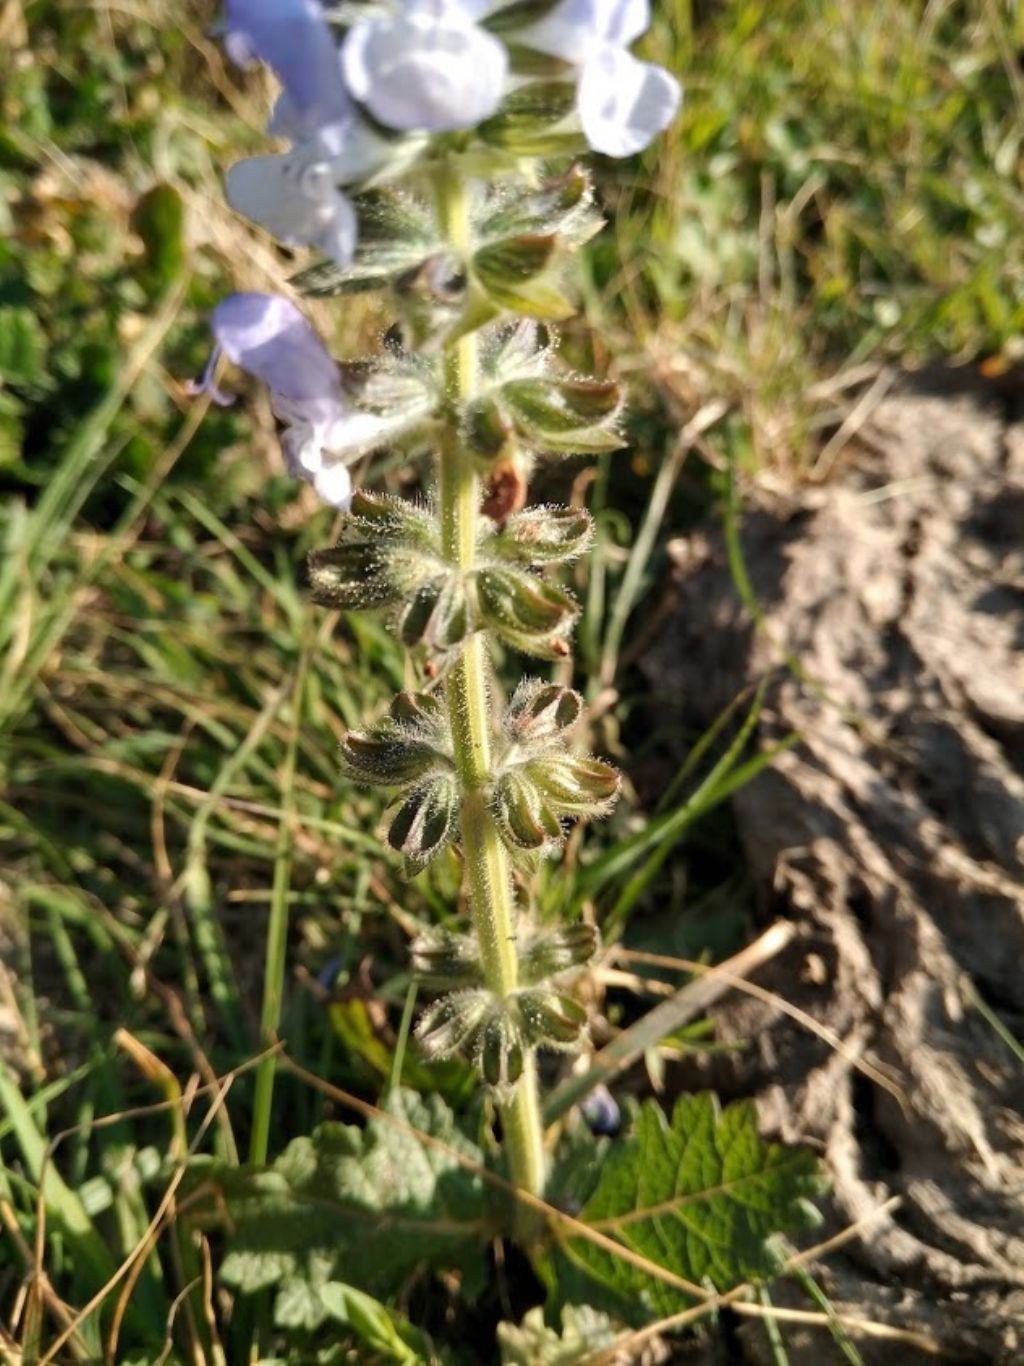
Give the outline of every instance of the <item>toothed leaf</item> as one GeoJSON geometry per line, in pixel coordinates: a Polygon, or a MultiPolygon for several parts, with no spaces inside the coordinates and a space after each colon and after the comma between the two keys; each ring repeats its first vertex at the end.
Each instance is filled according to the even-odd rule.
{"type": "MultiPolygon", "coordinates": [[[[676,1104],[670,1121],[653,1100],[641,1107],[633,1134],[612,1147],[602,1164],[596,1186],[580,1214],[580,1219],[651,1262],[694,1284],[709,1283],[722,1292],[744,1281],[770,1276],[781,1264],[776,1235],[813,1228],[820,1218],[809,1200],[821,1189],[820,1168],[812,1152],[764,1141],[759,1137],[756,1107],[748,1101],[721,1108],[716,1097],[707,1093],[682,1097],[676,1104]]],[[[567,1234],[548,1268],[566,1294],[590,1303],[613,1304],[635,1320],[672,1314],[689,1302],[685,1293],[592,1242],[567,1234]]]]}
{"type": "Polygon", "coordinates": [[[422,1100],[412,1092],[396,1091],[387,1102],[395,1123],[375,1117],[363,1128],[335,1123],[321,1124],[311,1136],[293,1140],[271,1168],[261,1171],[225,1171],[221,1176],[221,1209],[232,1232],[220,1272],[226,1283],[245,1294],[273,1288],[279,1317],[312,1330],[335,1312],[336,1306],[320,1292],[341,1279],[374,1296],[394,1294],[413,1271],[425,1267],[461,1273],[464,1293],[471,1299],[482,1285],[483,1251],[487,1239],[480,1179],[458,1161],[456,1153],[482,1166],[481,1151],[457,1128],[453,1114],[437,1096],[422,1100]],[[431,1146],[419,1134],[437,1138],[445,1147],[431,1146]]]}

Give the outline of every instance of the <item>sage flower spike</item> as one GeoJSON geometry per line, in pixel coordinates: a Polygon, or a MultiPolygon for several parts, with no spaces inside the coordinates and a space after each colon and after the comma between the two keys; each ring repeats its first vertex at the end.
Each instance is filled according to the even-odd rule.
{"type": "Polygon", "coordinates": [[[594,149],[612,157],[625,157],[641,150],[671,123],[679,109],[683,92],[677,78],[660,66],[640,61],[629,52],[628,46],[642,35],[650,25],[650,0],[564,0],[542,19],[516,35],[518,40],[531,48],[574,64],[578,72],[577,109],[585,137],[594,149]]]}
{"type": "Polygon", "coordinates": [[[323,501],[347,510],[353,491],[347,463],[366,451],[363,428],[371,418],[351,410],[346,402],[338,366],[300,310],[286,297],[256,293],[237,293],[226,297],[212,313],[211,325],[216,345],[202,380],[192,386],[194,392],[206,392],[219,404],[232,402],[214,387],[215,368],[222,355],[269,386],[274,413],[287,425],[281,444],[291,471],[313,484],[323,501]]]}
{"type": "Polygon", "coordinates": [[[341,70],[339,51],[318,0],[226,0],[225,15],[226,47],[233,61],[244,66],[260,60],[271,68],[282,83],[290,109],[306,135],[312,135],[329,125],[350,120],[352,107],[341,70]]]}
{"type": "Polygon", "coordinates": [[[387,16],[357,21],[345,39],[342,65],[349,90],[384,125],[403,131],[447,132],[472,127],[492,115],[503,97],[509,58],[503,43],[475,23],[482,6],[474,0],[404,0],[402,8],[387,16]]]}

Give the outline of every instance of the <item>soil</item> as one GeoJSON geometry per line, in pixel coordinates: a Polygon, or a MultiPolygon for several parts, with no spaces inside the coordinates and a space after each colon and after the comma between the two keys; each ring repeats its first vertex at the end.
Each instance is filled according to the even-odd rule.
{"type": "MultiPolygon", "coordinates": [[[[766,917],[786,913],[800,925],[796,944],[757,978],[842,1040],[839,1050],[776,1008],[734,993],[716,1011],[719,1036],[748,1046],[688,1066],[684,1086],[715,1086],[724,1096],[758,1094],[766,1131],[820,1148],[830,1179],[825,1236],[871,1214],[892,1195],[900,1204],[817,1269],[837,1311],[922,1334],[921,1343],[857,1335],[863,1359],[892,1366],[945,1358],[964,1363],[1024,1362],[1024,1056],[998,1028],[1024,1040],[1024,403],[1020,388],[945,370],[902,379],[876,409],[827,485],[752,496],[743,514],[742,545],[762,620],[741,607],[719,535],[707,531],[672,543],[671,620],[642,664],[662,702],[708,721],[752,681],[771,676],[760,741],[771,745],[795,729],[804,740],[735,798],[736,819],[766,917]]],[[[826,1333],[784,1326],[791,1363],[842,1359],[826,1333]]],[[[763,1328],[755,1322],[738,1333],[747,1361],[770,1360],[763,1328]]],[[[809,1305],[795,1286],[791,1304],[809,1305]]]]}

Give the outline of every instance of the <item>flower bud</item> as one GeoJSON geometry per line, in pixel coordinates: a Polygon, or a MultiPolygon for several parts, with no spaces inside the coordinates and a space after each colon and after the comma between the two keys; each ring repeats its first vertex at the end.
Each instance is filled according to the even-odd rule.
{"type": "Polygon", "coordinates": [[[364,783],[407,788],[420,785],[429,775],[449,773],[452,769],[452,745],[446,712],[440,700],[434,697],[405,692],[393,701],[388,715],[363,732],[349,731],[341,742],[342,763],[349,776],[364,783]]]}
{"type": "Polygon", "coordinates": [[[586,510],[555,506],[535,506],[523,510],[508,518],[502,528],[484,540],[483,553],[523,565],[537,566],[569,562],[585,552],[592,540],[592,521],[586,510]]]}
{"type": "Polygon", "coordinates": [[[440,394],[432,376],[415,360],[400,352],[387,352],[370,363],[343,366],[343,381],[347,396],[363,419],[367,430],[366,445],[369,450],[385,441],[392,449],[398,441],[406,445],[417,434],[433,435],[436,424],[432,421],[440,403],[440,394]]]}
{"type": "Polygon", "coordinates": [[[496,389],[513,380],[546,374],[551,365],[553,344],[550,330],[536,320],[523,318],[513,322],[507,321],[495,325],[486,332],[482,352],[482,366],[489,383],[488,388],[496,389]]]}
{"type": "Polygon", "coordinates": [[[509,382],[501,390],[501,400],[519,434],[536,449],[556,453],[598,453],[620,449],[625,442],[615,423],[623,406],[619,385],[609,380],[532,378],[509,382]]]}
{"type": "Polygon", "coordinates": [[[620,779],[615,769],[599,760],[575,756],[547,748],[535,757],[513,761],[498,777],[493,788],[493,814],[503,841],[511,851],[549,852],[560,844],[564,834],[562,821],[597,816],[607,811],[617,795],[620,779]]]}
{"type": "Polygon", "coordinates": [[[534,760],[523,766],[528,772],[529,778],[539,790],[555,802],[560,811],[566,814],[593,815],[604,811],[617,795],[621,781],[619,773],[610,765],[600,760],[564,754],[548,756],[534,760]]]}
{"type": "Polygon", "coordinates": [[[495,114],[481,125],[478,132],[484,140],[517,156],[554,156],[573,153],[585,149],[585,138],[571,123],[577,97],[573,83],[555,78],[530,82],[512,91],[505,99],[495,114]]]}
{"type": "Polygon", "coordinates": [[[493,800],[493,814],[504,843],[514,851],[538,852],[561,843],[564,833],[556,811],[521,771],[521,766],[501,776],[495,785],[493,800]]]}
{"type": "Polygon", "coordinates": [[[445,250],[429,256],[395,279],[393,298],[401,316],[404,341],[409,348],[429,352],[434,351],[447,341],[458,326],[465,326],[469,293],[468,282],[463,262],[449,251],[445,250]]]}
{"type": "Polygon", "coordinates": [[[602,225],[602,220],[593,207],[593,191],[589,175],[582,166],[574,164],[566,174],[545,182],[539,188],[511,197],[502,196],[477,224],[477,236],[482,241],[497,241],[524,235],[556,234],[562,242],[577,246],[590,238],[602,225]]]}
{"type": "Polygon", "coordinates": [[[351,507],[351,516],[345,523],[342,534],[343,539],[365,541],[375,545],[397,541],[436,553],[438,537],[435,521],[426,508],[408,500],[360,489],[354,494],[351,507]]]}
{"type": "Polygon", "coordinates": [[[412,647],[422,642],[432,649],[444,651],[460,643],[470,631],[469,612],[463,577],[454,571],[444,576],[435,578],[421,586],[403,615],[400,627],[401,639],[405,645],[412,647]]]}
{"type": "Polygon", "coordinates": [[[477,598],[482,619],[504,642],[526,654],[555,659],[562,658],[568,653],[566,638],[578,613],[577,605],[568,594],[534,576],[510,567],[480,569],[476,574],[477,598]]]}
{"type": "Polygon", "coordinates": [[[561,1049],[571,1047],[578,1039],[587,1019],[586,1009],[567,994],[547,988],[539,987],[517,993],[517,1001],[525,1039],[532,1046],[561,1049]]]}
{"type": "Polygon", "coordinates": [[[378,546],[365,543],[342,545],[311,552],[307,561],[312,600],[319,605],[338,610],[381,607],[395,600],[396,591],[388,576],[378,546]]]}
{"type": "Polygon", "coordinates": [[[473,937],[443,932],[419,936],[411,945],[411,966],[420,982],[434,988],[478,987],[484,983],[478,945],[473,937]]]}
{"type": "Polygon", "coordinates": [[[351,514],[344,522],[339,543],[333,548],[311,552],[308,561],[312,596],[318,604],[338,609],[378,607],[408,599],[410,590],[438,576],[438,533],[434,521],[424,508],[400,499],[359,491],[353,496],[351,514]]]}
{"type": "Polygon", "coordinates": [[[441,698],[437,695],[403,691],[394,698],[390,708],[390,715],[397,721],[431,728],[440,725],[447,729],[446,711],[441,698]]]}
{"type": "Polygon", "coordinates": [[[449,995],[434,1003],[422,1014],[416,1029],[416,1036],[430,1058],[448,1058],[462,1051],[471,1050],[491,1007],[492,999],[489,992],[468,990],[449,995]]]}
{"type": "Polygon", "coordinates": [[[507,1011],[495,1011],[487,1019],[481,1030],[477,1046],[476,1061],[487,1083],[501,1092],[507,1092],[514,1088],[522,1075],[526,1051],[519,1022],[507,1011]]]}
{"type": "MultiPolygon", "coordinates": [[[[343,266],[331,261],[320,262],[298,273],[290,282],[301,294],[321,297],[385,289],[398,278],[416,270],[420,265],[444,249],[435,219],[424,201],[406,193],[383,188],[360,193],[353,203],[358,221],[358,240],[352,260],[343,266]]],[[[404,155],[414,155],[420,144],[407,138],[402,144],[404,155]]],[[[403,156],[402,149],[391,148],[392,157],[403,156]]]]}
{"type": "Polygon", "coordinates": [[[385,786],[403,787],[416,782],[440,768],[450,767],[452,761],[429,740],[398,726],[383,723],[367,732],[348,732],[341,742],[342,762],[348,776],[360,782],[385,786]]]}
{"type": "Polygon", "coordinates": [[[583,922],[551,931],[542,931],[526,941],[519,954],[519,969],[520,979],[524,985],[537,985],[545,983],[552,977],[585,964],[593,957],[599,945],[599,937],[596,926],[583,922]]]}
{"type": "Polygon", "coordinates": [[[505,458],[515,450],[516,443],[514,429],[510,420],[506,418],[497,402],[492,399],[483,399],[471,405],[464,416],[464,433],[467,445],[482,462],[493,463],[505,458]]]}
{"type": "Polygon", "coordinates": [[[538,680],[524,680],[518,687],[509,704],[504,720],[505,732],[515,741],[521,743],[551,738],[574,726],[582,713],[582,698],[577,692],[559,685],[546,684],[538,680]]]}
{"type": "Polygon", "coordinates": [[[556,234],[525,234],[485,246],[475,253],[472,263],[473,273],[487,297],[499,308],[547,321],[559,320],[572,316],[576,309],[559,289],[550,276],[559,244],[556,234]]]}
{"type": "Polygon", "coordinates": [[[459,805],[458,790],[453,775],[445,774],[436,776],[415,791],[403,801],[390,821],[387,833],[388,843],[404,857],[407,869],[411,874],[419,872],[452,841],[456,833],[459,805]]]}

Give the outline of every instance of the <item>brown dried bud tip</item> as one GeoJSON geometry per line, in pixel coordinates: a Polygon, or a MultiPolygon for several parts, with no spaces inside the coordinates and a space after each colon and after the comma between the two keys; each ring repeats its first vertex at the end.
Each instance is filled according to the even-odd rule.
{"type": "Polygon", "coordinates": [[[482,512],[493,521],[502,524],[513,514],[522,510],[525,505],[527,494],[527,486],[525,478],[519,468],[511,460],[503,460],[496,465],[489,479],[485,498],[482,505],[482,512]]]}

